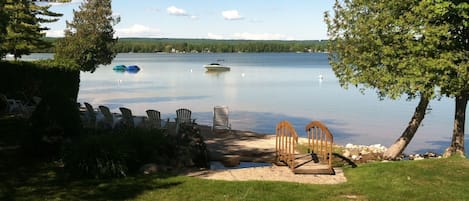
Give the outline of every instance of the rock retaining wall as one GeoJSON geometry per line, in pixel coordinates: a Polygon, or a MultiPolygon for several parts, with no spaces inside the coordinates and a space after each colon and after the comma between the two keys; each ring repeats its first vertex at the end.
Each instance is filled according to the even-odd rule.
{"type": "MultiPolygon", "coordinates": [[[[379,161],[383,161],[383,154],[387,151],[387,147],[380,144],[366,145],[356,145],[349,143],[342,147],[339,147],[343,149],[342,156],[354,161],[362,162],[379,161]]],[[[398,160],[419,160],[433,158],[441,158],[441,155],[433,152],[427,152],[423,154],[412,154],[408,155],[404,154],[401,155],[398,160]]]]}

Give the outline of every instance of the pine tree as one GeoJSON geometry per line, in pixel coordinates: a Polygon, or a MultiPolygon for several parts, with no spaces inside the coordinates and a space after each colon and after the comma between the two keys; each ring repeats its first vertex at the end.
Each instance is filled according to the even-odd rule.
{"type": "MultiPolygon", "coordinates": [[[[5,11],[5,6],[6,0],[0,0],[0,44],[2,44],[4,43],[4,41],[6,33],[6,28],[8,24],[9,18],[9,17],[5,11]]],[[[0,59],[4,57],[6,53],[6,50],[0,45],[0,59]]]]}
{"type": "Polygon", "coordinates": [[[5,52],[13,54],[15,59],[19,58],[23,55],[30,54],[34,49],[41,48],[46,48],[51,46],[51,44],[41,39],[45,36],[44,31],[49,29],[41,26],[41,23],[48,23],[57,21],[61,14],[55,13],[48,10],[51,6],[39,6],[28,0],[7,0],[4,9],[9,18],[6,28],[6,35],[2,46],[5,52]]]}
{"type": "Polygon", "coordinates": [[[99,64],[110,64],[117,53],[113,49],[113,47],[118,40],[113,38],[114,32],[113,25],[117,24],[120,19],[112,17],[111,0],[85,0],[80,6],[78,11],[74,11],[74,17],[72,21],[67,23],[67,28],[65,31],[65,37],[56,44],[56,59],[61,60],[71,60],[80,66],[80,70],[94,72],[99,64]]]}

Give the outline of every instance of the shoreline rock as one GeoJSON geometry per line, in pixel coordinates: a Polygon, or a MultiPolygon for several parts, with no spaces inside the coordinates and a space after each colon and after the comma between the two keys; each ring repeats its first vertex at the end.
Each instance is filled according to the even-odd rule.
{"type": "MultiPolygon", "coordinates": [[[[376,161],[383,161],[383,154],[387,151],[387,147],[380,144],[364,145],[356,145],[349,143],[344,146],[336,145],[343,150],[341,155],[353,161],[365,162],[376,161]]],[[[434,152],[428,152],[421,154],[410,154],[408,155],[404,153],[396,160],[419,160],[435,158],[442,158],[442,155],[434,152]]]]}

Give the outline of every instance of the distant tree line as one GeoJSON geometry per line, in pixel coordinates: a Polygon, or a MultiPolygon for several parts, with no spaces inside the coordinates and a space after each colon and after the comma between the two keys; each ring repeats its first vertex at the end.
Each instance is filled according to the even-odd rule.
{"type": "MultiPolygon", "coordinates": [[[[325,52],[327,49],[327,41],[323,40],[291,41],[283,41],[239,40],[221,40],[199,39],[177,39],[155,38],[120,38],[114,47],[114,51],[121,53],[129,52],[142,53],[160,52],[173,53],[192,53],[211,52],[215,53],[246,52],[325,52]]],[[[54,48],[47,48],[45,49],[38,50],[38,52],[54,52],[54,48]]],[[[58,38],[46,38],[45,40],[53,43],[53,45],[58,38]]]]}

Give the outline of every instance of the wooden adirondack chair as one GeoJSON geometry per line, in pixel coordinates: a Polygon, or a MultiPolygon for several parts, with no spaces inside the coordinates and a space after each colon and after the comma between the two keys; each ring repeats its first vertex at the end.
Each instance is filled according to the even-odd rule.
{"type": "Polygon", "coordinates": [[[169,118],[168,118],[163,126],[162,125],[161,113],[159,111],[151,109],[147,110],[146,111],[148,117],[148,120],[147,125],[151,128],[162,129],[166,129],[167,126],[169,122],[169,118]]]}
{"type": "Polygon", "coordinates": [[[176,133],[179,133],[179,129],[180,125],[186,123],[190,123],[194,124],[196,119],[192,119],[191,117],[191,113],[192,113],[189,109],[183,108],[181,108],[177,110],[176,111],[177,118],[175,119],[176,121],[176,133]]]}

